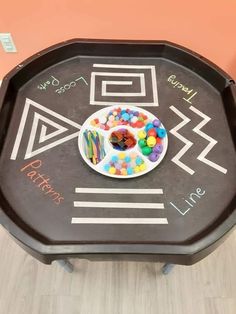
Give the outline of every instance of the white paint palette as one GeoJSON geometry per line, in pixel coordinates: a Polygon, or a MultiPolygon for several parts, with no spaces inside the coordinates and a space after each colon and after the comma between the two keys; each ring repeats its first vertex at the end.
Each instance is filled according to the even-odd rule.
{"type": "MultiPolygon", "coordinates": [[[[151,171],[159,165],[163,159],[167,151],[168,143],[168,139],[167,135],[161,139],[162,150],[158,155],[158,159],[155,161],[150,161],[148,155],[144,155],[138,143],[139,139],[138,132],[141,130],[145,130],[145,126],[158,118],[146,110],[132,106],[123,105],[121,106],[117,105],[104,108],[93,113],[83,124],[79,134],[78,143],[80,153],[83,159],[89,167],[105,176],[122,179],[126,179],[141,176],[151,171]],[[118,110],[116,109],[127,110],[145,115],[147,118],[144,123],[143,127],[136,127],[128,121],[126,125],[117,125],[111,126],[107,129],[104,129],[104,125],[108,120],[109,113],[118,110]],[[135,145],[128,149],[121,150],[114,147],[111,142],[111,133],[125,129],[135,140],[135,145]],[[99,146],[99,161],[93,162],[92,155],[87,153],[88,151],[88,141],[86,143],[87,133],[95,135],[99,144],[95,148],[96,152],[99,146]],[[96,119],[103,122],[101,123],[93,124],[96,119]]],[[[165,129],[163,124],[160,123],[159,129],[165,129]]],[[[90,147],[92,151],[95,144],[96,140],[94,140],[93,144],[90,147]]]]}

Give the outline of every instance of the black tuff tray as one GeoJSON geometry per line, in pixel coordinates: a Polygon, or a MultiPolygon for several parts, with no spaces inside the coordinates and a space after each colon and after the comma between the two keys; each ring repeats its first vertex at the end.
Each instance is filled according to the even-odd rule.
{"type": "Polygon", "coordinates": [[[191,264],[204,257],[214,249],[234,226],[236,221],[236,161],[235,157],[236,125],[236,88],[233,80],[219,68],[198,54],[177,45],[163,41],[144,42],[120,41],[72,40],[51,47],[33,56],[17,66],[3,79],[0,96],[0,222],[28,252],[46,264],[59,257],[87,256],[103,258],[115,253],[134,258],[152,258],[182,264],[191,264]],[[169,143],[167,154],[159,166],[147,174],[133,179],[121,180],[103,176],[89,168],[83,161],[78,150],[78,137],[80,126],[94,112],[112,104],[141,106],[161,119],[167,130],[169,143]],[[56,199],[43,191],[35,178],[36,173],[44,176],[55,193],[60,194],[56,199]],[[129,86],[116,83],[107,87],[113,96],[102,94],[102,81],[132,81],[129,86]],[[165,209],[135,208],[139,203],[163,204],[165,209]],[[111,208],[106,205],[110,203],[132,203],[134,208],[111,208]],[[93,218],[93,223],[71,224],[73,217],[86,219],[93,218]],[[140,75],[145,79],[145,96],[140,96],[140,75]],[[85,207],[74,207],[76,201],[85,202],[85,207]],[[97,202],[103,202],[103,208],[92,207],[97,202]],[[115,223],[117,218],[122,218],[121,223],[115,223]]]}

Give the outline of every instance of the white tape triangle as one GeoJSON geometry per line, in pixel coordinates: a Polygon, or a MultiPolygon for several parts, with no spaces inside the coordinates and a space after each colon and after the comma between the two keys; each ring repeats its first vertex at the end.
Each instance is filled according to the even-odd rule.
{"type": "MultiPolygon", "coordinates": [[[[35,113],[35,116],[37,116],[37,119],[40,120],[44,121],[46,124],[51,126],[55,129],[56,129],[55,131],[48,133],[48,126],[47,126],[44,124],[42,125],[40,134],[39,139],[39,143],[45,142],[46,141],[68,130],[68,129],[60,125],[37,113],[35,113]]],[[[36,117],[35,118],[36,120],[36,117]]]]}
{"type": "Polygon", "coordinates": [[[29,112],[31,108],[37,111],[41,110],[41,113],[35,112],[32,125],[30,132],[28,144],[26,149],[26,153],[24,159],[27,159],[32,157],[52,148],[72,139],[78,136],[81,125],[59,114],[54,111],[43,106],[27,98],[25,104],[20,123],[11,156],[11,159],[15,160],[17,157],[19,149],[23,135],[29,112]],[[36,143],[36,134],[39,127],[39,122],[41,119],[44,123],[41,127],[41,130],[39,138],[36,143]],[[45,123],[56,129],[56,130],[47,134],[47,127],[45,123]],[[35,150],[34,149],[34,145],[39,143],[44,143],[45,145],[35,150]],[[47,114],[51,118],[45,117],[42,113],[47,114]],[[56,140],[48,142],[48,141],[54,138],[56,140]],[[63,138],[58,136],[64,134],[63,138]]]}

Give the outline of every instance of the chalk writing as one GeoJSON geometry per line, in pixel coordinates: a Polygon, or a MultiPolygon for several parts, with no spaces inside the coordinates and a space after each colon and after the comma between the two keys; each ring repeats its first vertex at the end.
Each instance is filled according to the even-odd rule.
{"type": "Polygon", "coordinates": [[[168,77],[167,81],[171,84],[173,88],[177,88],[186,93],[187,94],[186,99],[184,96],[183,98],[185,101],[191,104],[193,103],[189,100],[193,99],[194,96],[197,95],[197,92],[196,92],[192,89],[189,88],[185,85],[181,83],[176,79],[176,75],[173,75],[172,73],[172,75],[168,77]]]}
{"type": "Polygon", "coordinates": [[[66,84],[55,90],[55,92],[59,94],[63,94],[64,93],[72,88],[76,87],[76,85],[77,85],[79,81],[83,81],[85,85],[88,85],[87,81],[86,81],[82,76],[78,78],[73,81],[70,82],[66,84]]]}
{"type": "Polygon", "coordinates": [[[194,208],[201,198],[205,195],[206,191],[201,188],[198,187],[191,193],[186,197],[184,199],[183,197],[181,201],[182,202],[178,201],[178,207],[176,204],[177,204],[175,200],[175,203],[174,202],[170,202],[170,205],[176,209],[181,215],[185,215],[190,209],[194,208]]]}
{"type": "Polygon", "coordinates": [[[188,98],[183,98],[185,101],[191,104],[193,103],[190,101],[197,93],[196,91],[195,93],[194,93],[188,98]]]}
{"type": "Polygon", "coordinates": [[[42,165],[42,161],[40,160],[34,160],[22,167],[20,170],[28,178],[34,183],[36,187],[40,189],[43,194],[49,197],[55,204],[59,205],[64,199],[64,197],[62,197],[60,193],[56,192],[53,187],[49,184],[50,180],[50,178],[48,175],[42,174],[38,172],[42,165]]]}
{"type": "Polygon", "coordinates": [[[58,79],[53,76],[51,76],[50,79],[49,79],[46,81],[37,86],[38,89],[43,90],[47,90],[47,89],[50,85],[55,87],[58,86],[59,86],[60,82],[58,79]]]}

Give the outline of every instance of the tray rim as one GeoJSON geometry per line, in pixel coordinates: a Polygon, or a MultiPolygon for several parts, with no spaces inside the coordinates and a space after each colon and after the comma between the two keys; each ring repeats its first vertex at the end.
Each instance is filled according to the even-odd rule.
{"type": "MultiPolygon", "coordinates": [[[[60,244],[53,242],[49,243],[42,235],[38,235],[36,231],[29,228],[25,223],[25,229],[21,228],[22,224],[19,218],[16,224],[11,218],[11,212],[15,211],[7,204],[0,187],[0,223],[19,241],[33,250],[43,254],[66,254],[99,253],[119,253],[158,254],[172,254],[193,255],[213,245],[236,225],[236,194],[228,208],[231,208],[231,212],[228,216],[222,223],[215,226],[213,230],[202,237],[197,241],[191,243],[169,244],[165,243],[161,244],[148,242],[144,243],[130,243],[106,242],[90,243],[60,244]],[[30,234],[32,230],[33,234],[30,234]]],[[[92,45],[120,45],[125,46],[130,45],[129,47],[134,45],[147,46],[157,46],[161,47],[164,53],[168,53],[168,49],[173,49],[190,57],[197,62],[199,62],[212,71],[222,79],[223,85],[215,87],[225,98],[225,94],[232,94],[232,106],[236,117],[236,89],[234,80],[225,72],[213,63],[199,54],[185,47],[166,41],[161,40],[155,41],[118,40],[80,39],[71,39],[54,45],[39,52],[28,58],[10,71],[2,80],[2,85],[0,89],[0,117],[7,92],[14,78],[22,69],[32,65],[33,62],[40,59],[49,53],[53,52],[71,45],[81,44],[92,45]]],[[[231,131],[232,137],[235,141],[236,134],[231,131]]],[[[0,133],[0,143],[2,135],[0,133]]]]}
{"type": "MultiPolygon", "coordinates": [[[[183,52],[204,63],[214,71],[220,75],[227,81],[228,85],[235,84],[234,79],[225,71],[207,58],[189,48],[183,46],[172,42],[167,40],[130,40],[124,39],[126,40],[118,39],[99,39],[77,38],[71,38],[73,39],[66,40],[52,45],[37,52],[29,57],[25,59],[16,66],[5,75],[2,80],[2,88],[4,84],[5,86],[5,81],[9,80],[16,74],[24,67],[28,65],[35,60],[51,52],[63,47],[75,44],[103,44],[110,45],[108,44],[117,45],[148,45],[152,46],[155,45],[159,46],[163,46],[163,52],[166,47],[175,49],[183,52]]],[[[0,106],[1,104],[1,97],[0,99],[0,106]]]]}

